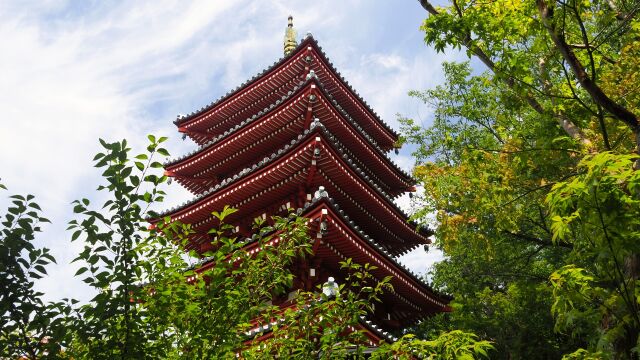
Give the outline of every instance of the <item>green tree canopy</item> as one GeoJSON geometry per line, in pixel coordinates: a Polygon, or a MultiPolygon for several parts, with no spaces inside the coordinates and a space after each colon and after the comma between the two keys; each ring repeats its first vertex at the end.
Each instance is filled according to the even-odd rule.
{"type": "Polygon", "coordinates": [[[472,74],[467,64],[444,64],[446,84],[430,90],[411,93],[433,108],[433,124],[424,128],[410,119],[402,119],[404,140],[417,145],[415,174],[425,188],[420,216],[434,212],[437,218],[437,245],[445,252],[445,260],[435,267],[433,276],[437,286],[455,296],[455,310],[449,319],[427,325],[467,329],[496,342],[499,354],[505,358],[556,358],[582,347],[581,355],[600,352],[598,356],[632,358],[638,353],[638,235],[640,230],[637,183],[639,128],[637,78],[640,25],[636,15],[640,8],[638,2],[616,1],[454,1],[445,7],[435,7],[427,1],[419,1],[429,14],[422,27],[426,42],[442,52],[450,47],[465,48],[469,56],[478,58],[488,69],[483,73],[472,74]]]}

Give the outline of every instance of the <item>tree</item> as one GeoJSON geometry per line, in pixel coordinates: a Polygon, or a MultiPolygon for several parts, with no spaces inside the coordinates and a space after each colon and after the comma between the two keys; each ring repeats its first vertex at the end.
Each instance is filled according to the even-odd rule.
{"type": "Polygon", "coordinates": [[[85,249],[73,260],[82,262],[83,266],[77,271],[76,276],[83,275],[83,281],[96,290],[96,294],[89,303],[83,305],[75,312],[76,316],[70,320],[73,331],[66,354],[75,358],[140,358],[157,355],[150,351],[149,344],[158,335],[148,321],[147,309],[136,302],[144,290],[138,285],[146,278],[143,273],[146,253],[138,250],[149,240],[145,215],[150,205],[163,199],[164,192],[157,187],[166,181],[166,177],[149,173],[151,169],[163,167],[153,156],[158,154],[167,156],[168,152],[159,145],[167,139],[149,136],[150,143],[147,148],[147,153],[137,155],[134,160],[130,159],[126,140],[112,143],[100,141],[106,152],[95,155],[96,167],[104,169],[103,176],[105,184],[98,187],[98,191],[108,192],[110,196],[99,209],[91,210],[89,199],[74,200],[74,213],[79,214],[79,219],[71,221],[68,229],[73,231],[71,241],[83,240],[85,249]]]}
{"type": "MultiPolygon", "coordinates": [[[[577,1],[555,2],[500,1],[487,3],[453,1],[450,7],[436,9],[426,0],[419,1],[430,15],[422,27],[426,34],[425,41],[441,51],[447,46],[466,47],[469,55],[474,55],[484,63],[500,82],[513,92],[536,113],[543,118],[556,121],[562,130],[582,147],[600,146],[608,151],[618,143],[610,141],[610,128],[625,125],[621,135],[638,149],[639,137],[638,117],[635,113],[636,101],[635,95],[627,96],[626,91],[611,90],[613,83],[606,84],[607,80],[624,80],[624,70],[637,69],[637,63],[632,58],[637,46],[638,21],[635,16],[639,6],[635,2],[609,1],[581,2],[577,1]],[[584,131],[592,121],[598,128],[597,140],[602,144],[595,144],[584,131]]],[[[625,84],[630,91],[636,85],[625,84]]]]}
{"type": "Polygon", "coordinates": [[[507,358],[557,358],[573,346],[569,338],[553,334],[553,320],[550,310],[552,302],[548,279],[552,272],[563,265],[563,260],[571,250],[571,243],[554,244],[544,203],[545,189],[549,189],[553,181],[567,175],[557,173],[557,165],[564,162],[569,166],[573,161],[573,150],[545,135],[558,133],[555,125],[514,119],[512,114],[520,112],[527,116],[518,102],[503,95],[487,75],[471,77],[468,64],[444,64],[446,84],[423,93],[412,93],[434,108],[434,124],[425,130],[408,119],[402,119],[404,140],[418,144],[415,153],[418,164],[413,173],[424,187],[420,211],[416,213],[417,218],[425,218],[426,214],[435,212],[437,222],[436,243],[445,253],[445,260],[434,266],[433,285],[454,296],[452,314],[440,316],[439,325],[428,321],[424,327],[471,330],[483,337],[496,342],[497,352],[507,358]]]}
{"type": "MultiPolygon", "coordinates": [[[[68,313],[69,308],[64,302],[44,303],[41,299],[41,294],[34,289],[35,280],[46,275],[45,265],[55,261],[47,248],[36,248],[33,243],[36,234],[41,232],[41,224],[50,222],[42,216],[40,207],[34,200],[33,195],[10,195],[12,203],[8,208],[1,223],[0,238],[0,306],[0,353],[7,357],[16,358],[24,357],[32,359],[41,358],[60,351],[60,343],[52,340],[61,338],[64,333],[64,318],[68,313]]],[[[4,185],[0,184],[0,189],[7,189],[4,185]]]]}
{"type": "Polygon", "coordinates": [[[557,319],[556,329],[584,337],[593,348],[632,358],[640,353],[640,296],[637,255],[640,251],[640,171],[632,169],[636,156],[605,153],[585,157],[578,167],[583,172],[571,180],[556,184],[547,197],[554,235],[558,241],[570,240],[574,247],[569,263],[551,275],[554,299],[552,310],[557,319]]]}
{"type": "Polygon", "coordinates": [[[637,223],[633,222],[637,214],[634,172],[638,167],[638,96],[636,79],[638,66],[638,3],[611,1],[580,2],[510,1],[479,2],[455,0],[446,7],[436,8],[427,1],[419,1],[429,15],[423,26],[426,42],[442,52],[449,46],[466,49],[469,56],[476,56],[489,70],[473,77],[466,65],[445,64],[446,85],[428,91],[414,94],[434,108],[434,124],[425,130],[407,118],[403,120],[405,140],[418,144],[416,175],[425,186],[425,204],[419,216],[435,210],[438,222],[437,242],[448,258],[433,271],[437,285],[454,293],[458,311],[451,315],[453,322],[495,341],[504,357],[556,357],[580,347],[602,352],[602,356],[633,357],[637,350],[639,323],[635,320],[638,307],[637,289],[638,275],[637,223]],[[586,285],[596,293],[586,293],[586,285]],[[569,325],[579,331],[568,332],[569,325]],[[552,322],[557,333],[550,332],[552,322]]]}

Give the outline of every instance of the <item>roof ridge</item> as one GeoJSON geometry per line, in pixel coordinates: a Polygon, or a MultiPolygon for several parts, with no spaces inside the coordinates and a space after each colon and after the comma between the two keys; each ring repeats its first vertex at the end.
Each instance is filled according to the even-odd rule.
{"type": "Polygon", "coordinates": [[[170,159],[164,162],[162,166],[172,166],[212,146],[226,137],[253,122],[267,115],[277,108],[277,106],[291,99],[295,93],[296,93],[309,83],[309,80],[305,80],[299,82],[296,86],[285,95],[271,104],[266,108],[262,110],[232,127],[203,144],[198,146],[197,148],[179,157],[170,159]]]}
{"type": "Polygon", "coordinates": [[[308,129],[299,135],[288,144],[271,154],[265,157],[257,163],[243,169],[237,173],[224,179],[200,194],[195,195],[193,198],[160,213],[159,213],[158,217],[162,217],[174,212],[182,209],[213,193],[230,184],[254,172],[283,155],[287,151],[294,146],[299,144],[303,138],[307,137],[312,131],[308,129]]]}
{"type": "Polygon", "coordinates": [[[326,89],[322,83],[318,78],[317,83],[323,92],[333,105],[345,118],[349,122],[353,125],[356,130],[360,132],[361,135],[371,143],[374,148],[389,163],[393,166],[395,166],[397,170],[409,180],[414,180],[412,176],[398,166],[392,159],[388,157],[385,151],[381,149],[375,141],[348,113],[334,98],[326,89]]]}
{"type": "Polygon", "coordinates": [[[335,67],[319,44],[316,39],[311,36],[311,40],[317,47],[320,53],[323,57],[326,63],[330,68],[338,77],[342,82],[356,97],[365,107],[376,120],[383,125],[383,127],[391,133],[396,137],[400,136],[396,131],[389,126],[369,105],[362,97],[349,83],[335,67]]]}
{"type": "Polygon", "coordinates": [[[371,237],[364,233],[349,217],[330,196],[327,201],[333,209],[344,221],[355,232],[381,254],[406,273],[410,277],[417,282],[425,287],[434,294],[440,296],[444,294],[440,294],[433,289],[430,284],[429,284],[415,273],[396,260],[395,258],[371,237]]]}
{"type": "Polygon", "coordinates": [[[323,125],[320,123],[325,134],[336,148],[336,149],[343,159],[349,166],[355,172],[363,179],[367,182],[369,186],[379,193],[390,205],[404,217],[409,224],[415,226],[416,228],[420,225],[414,221],[410,220],[410,216],[407,214],[395,204],[392,197],[371,180],[369,176],[362,171],[358,166],[354,164],[352,159],[347,155],[345,150],[340,146],[336,144],[337,140],[329,131],[325,129],[323,125]]]}

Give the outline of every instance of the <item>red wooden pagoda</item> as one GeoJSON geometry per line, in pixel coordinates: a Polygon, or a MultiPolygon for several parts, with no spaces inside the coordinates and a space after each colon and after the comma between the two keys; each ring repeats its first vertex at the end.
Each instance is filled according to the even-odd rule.
{"type": "MultiPolygon", "coordinates": [[[[393,291],[386,294],[368,319],[362,319],[361,327],[374,345],[390,337],[388,332],[408,326],[429,315],[448,310],[448,298],[436,294],[417,276],[397,262],[396,257],[429,242],[430,230],[417,228],[392,201],[401,194],[414,190],[412,178],[387,157],[386,153],[394,148],[398,137],[344,80],[310,33],[297,45],[289,17],[284,57],[245,83],[209,105],[186,116],[179,116],[175,122],[179,130],[199,145],[195,151],[165,164],[166,173],[195,195],[193,199],[160,215],[192,225],[197,234],[189,246],[201,252],[208,250],[207,232],[215,222],[210,213],[228,204],[239,210],[224,221],[234,225],[240,236],[250,236],[254,217],[286,214],[291,207],[310,220],[310,230],[315,239],[314,254],[305,264],[294,269],[296,288],[310,290],[334,277],[338,283],[344,278],[338,262],[351,257],[355,262],[376,265],[374,275],[380,278],[392,276],[393,291]]],[[[248,243],[247,251],[260,251],[258,242],[248,243]]]]}

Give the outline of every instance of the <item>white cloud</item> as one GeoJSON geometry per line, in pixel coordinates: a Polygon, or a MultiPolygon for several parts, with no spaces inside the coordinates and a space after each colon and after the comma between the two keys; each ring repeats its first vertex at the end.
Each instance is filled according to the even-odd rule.
{"type": "Polygon", "coordinates": [[[433,264],[442,261],[444,258],[443,252],[434,247],[429,247],[429,251],[427,252],[421,247],[420,247],[402,256],[398,259],[403,265],[410,269],[415,273],[421,276],[426,275],[432,268],[433,264]]]}
{"type": "Polygon", "coordinates": [[[405,59],[400,56],[396,54],[387,54],[376,53],[372,54],[362,55],[361,63],[368,68],[378,68],[386,70],[393,70],[401,72],[408,70],[408,66],[405,59]]]}
{"type": "MultiPolygon", "coordinates": [[[[420,246],[398,258],[399,262],[419,275],[425,275],[430,269],[433,264],[444,259],[444,253],[433,245],[428,245],[428,249],[422,246],[420,246]]],[[[420,205],[415,198],[411,198],[407,192],[394,201],[407,214],[413,215],[415,209],[420,205]]],[[[433,214],[425,220],[429,225],[432,230],[435,225],[435,214],[433,214]]],[[[424,191],[424,187],[418,186],[415,194],[422,194],[424,191]]],[[[433,242],[433,237],[431,239],[433,242]]]]}
{"type": "MultiPolygon", "coordinates": [[[[44,22],[25,9],[14,9],[11,19],[0,19],[0,48],[11,49],[0,58],[0,92],[3,127],[0,137],[1,166],[5,170],[2,181],[9,187],[11,192],[34,193],[53,224],[45,227],[42,243],[52,249],[60,266],[50,268],[50,277],[39,284],[52,299],[68,296],[84,298],[81,284],[70,281],[77,266],[68,264],[82,246],[80,242],[70,245],[65,223],[72,217],[69,203],[76,198],[91,195],[97,185],[99,173],[92,167],[91,158],[99,150],[98,137],[113,140],[126,138],[139,150],[146,139],[144,135],[151,132],[176,137],[175,129],[166,113],[152,111],[153,103],[165,99],[181,99],[197,89],[189,89],[189,80],[202,60],[189,54],[188,43],[213,22],[223,20],[222,13],[230,6],[205,2],[177,10],[155,1],[133,7],[122,6],[62,24],[44,22]],[[164,81],[165,76],[179,81],[164,81]],[[165,119],[153,119],[160,115],[165,119]],[[65,288],[59,284],[71,284],[65,288]]],[[[199,66],[199,75],[210,76],[213,70],[225,67],[234,60],[220,56],[209,62],[210,67],[199,66]]],[[[188,196],[178,187],[172,187],[170,202],[179,202],[188,196]]],[[[185,152],[187,145],[174,141],[171,146],[174,153],[185,152]]],[[[218,29],[220,37],[225,29],[218,29]]]]}
{"type": "Polygon", "coordinates": [[[442,82],[443,76],[441,68],[438,64],[444,61],[450,61],[463,58],[461,53],[448,54],[437,54],[433,51],[425,48],[424,52],[419,53],[408,59],[403,59],[399,55],[391,53],[378,53],[363,55],[355,62],[341,64],[346,77],[361,94],[364,99],[374,106],[376,110],[385,121],[394,128],[398,129],[397,114],[403,115],[420,119],[429,116],[429,114],[419,112],[428,110],[423,104],[407,95],[409,90],[420,90],[430,88],[442,82]]]}

